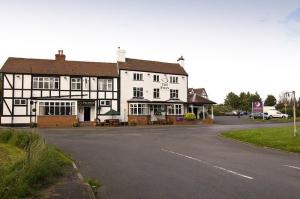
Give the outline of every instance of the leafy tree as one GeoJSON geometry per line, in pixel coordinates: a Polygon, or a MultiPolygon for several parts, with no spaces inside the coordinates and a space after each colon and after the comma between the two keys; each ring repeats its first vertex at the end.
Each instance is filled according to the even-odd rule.
{"type": "Polygon", "coordinates": [[[226,97],[224,104],[227,106],[229,106],[235,109],[239,109],[240,103],[240,101],[239,96],[234,93],[235,92],[230,92],[226,97]]]}
{"type": "Polygon", "coordinates": [[[277,102],[276,98],[272,95],[268,95],[265,101],[264,100],[264,105],[267,106],[275,106],[277,102]]]}

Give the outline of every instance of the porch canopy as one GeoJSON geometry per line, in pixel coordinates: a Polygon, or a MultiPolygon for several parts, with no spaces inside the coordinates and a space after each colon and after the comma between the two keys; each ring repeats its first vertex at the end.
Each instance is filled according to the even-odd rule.
{"type": "Polygon", "coordinates": [[[188,108],[190,108],[192,111],[193,112],[194,108],[196,108],[198,113],[200,108],[201,109],[202,108],[203,109],[199,111],[201,111],[203,115],[203,119],[205,119],[205,112],[208,111],[204,108],[209,106],[211,106],[212,114],[211,116],[213,120],[214,118],[213,109],[213,105],[216,104],[216,103],[212,101],[205,97],[203,97],[195,93],[191,93],[193,94],[188,94],[188,98],[187,102],[188,108]]]}

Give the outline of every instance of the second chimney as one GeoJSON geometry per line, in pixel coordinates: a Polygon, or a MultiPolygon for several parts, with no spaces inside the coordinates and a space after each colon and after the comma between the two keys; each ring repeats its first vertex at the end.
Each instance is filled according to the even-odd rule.
{"type": "Polygon", "coordinates": [[[63,50],[58,50],[58,54],[55,54],[55,60],[58,61],[65,61],[66,57],[63,53],[63,50]]]}
{"type": "Polygon", "coordinates": [[[177,61],[181,67],[184,67],[184,59],[182,55],[180,58],[179,57],[177,61]]]}
{"type": "Polygon", "coordinates": [[[117,62],[125,62],[126,60],[126,51],[122,49],[119,47],[118,46],[117,53],[117,62]]]}

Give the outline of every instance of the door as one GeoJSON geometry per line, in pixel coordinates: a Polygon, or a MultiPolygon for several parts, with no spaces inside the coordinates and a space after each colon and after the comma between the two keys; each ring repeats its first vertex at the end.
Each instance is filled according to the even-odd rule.
{"type": "Polygon", "coordinates": [[[89,107],[84,107],[84,121],[90,121],[90,116],[91,108],[89,107]]]}

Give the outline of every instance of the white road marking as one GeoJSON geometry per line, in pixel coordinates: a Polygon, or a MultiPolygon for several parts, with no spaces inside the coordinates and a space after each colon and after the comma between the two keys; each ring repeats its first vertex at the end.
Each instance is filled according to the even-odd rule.
{"type": "Polygon", "coordinates": [[[190,159],[200,162],[205,164],[209,164],[207,162],[200,159],[189,156],[182,154],[172,151],[164,149],[161,149],[162,151],[169,152],[169,153],[184,157],[190,159]]]}
{"type": "Polygon", "coordinates": [[[229,170],[224,168],[216,165],[213,165],[203,160],[196,158],[186,155],[172,151],[162,148],[161,149],[162,151],[170,153],[176,155],[190,159],[195,161],[200,162],[209,166],[213,166],[212,167],[229,173],[245,178],[252,180],[255,178],[236,172],[231,170],[229,170]]]}
{"type": "Polygon", "coordinates": [[[224,167],[214,166],[213,167],[227,172],[230,173],[243,177],[248,179],[252,179],[251,180],[255,178],[242,174],[241,174],[237,172],[223,168],[224,167]]]}
{"type": "Polygon", "coordinates": [[[289,165],[283,165],[283,166],[295,169],[300,170],[300,167],[293,166],[289,165]]]}

